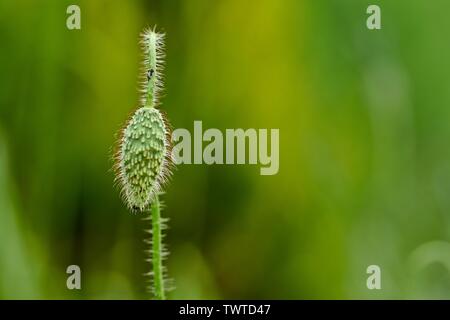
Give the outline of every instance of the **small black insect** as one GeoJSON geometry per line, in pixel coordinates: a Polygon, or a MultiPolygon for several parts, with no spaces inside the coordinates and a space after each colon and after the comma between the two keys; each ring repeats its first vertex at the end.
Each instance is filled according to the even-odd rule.
{"type": "Polygon", "coordinates": [[[149,69],[147,73],[147,80],[149,81],[152,77],[154,73],[154,70],[153,69],[149,69]]]}

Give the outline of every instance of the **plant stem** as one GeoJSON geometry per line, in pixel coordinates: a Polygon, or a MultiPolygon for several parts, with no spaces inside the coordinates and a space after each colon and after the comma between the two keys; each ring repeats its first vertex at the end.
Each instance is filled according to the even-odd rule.
{"type": "Polygon", "coordinates": [[[162,226],[160,212],[160,205],[158,197],[156,195],[151,207],[152,225],[152,242],[153,246],[152,248],[153,252],[152,253],[153,271],[154,289],[155,299],[160,300],[164,300],[165,298],[164,285],[162,265],[162,226]]]}

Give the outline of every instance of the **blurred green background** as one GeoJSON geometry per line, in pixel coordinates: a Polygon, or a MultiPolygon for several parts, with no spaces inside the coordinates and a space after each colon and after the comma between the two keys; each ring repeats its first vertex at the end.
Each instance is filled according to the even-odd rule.
{"type": "Polygon", "coordinates": [[[144,228],[148,224],[126,210],[113,183],[112,154],[118,130],[138,104],[137,79],[140,55],[137,36],[144,27],[156,25],[166,33],[166,89],[162,104],[174,128],[193,128],[193,120],[203,120],[203,128],[280,128],[280,172],[274,176],[261,176],[257,165],[179,165],[163,197],[166,207],[162,214],[171,219],[166,241],[172,253],[166,263],[177,288],[169,298],[364,299],[395,298],[450,298],[450,89],[450,43],[448,39],[450,2],[414,0],[381,1],[349,0],[284,0],[96,1],[6,0],[0,1],[0,298],[115,299],[147,299],[143,274],[151,267],[144,262],[144,228]],[[368,4],[379,4],[382,11],[382,31],[371,31],[366,28],[368,4]],[[66,268],[75,263],[82,269],[82,291],[66,289],[66,268]],[[373,263],[382,267],[382,290],[368,290],[366,268],[373,263]],[[66,29],[66,7],[77,3],[81,9],[81,30],[66,29]]]}

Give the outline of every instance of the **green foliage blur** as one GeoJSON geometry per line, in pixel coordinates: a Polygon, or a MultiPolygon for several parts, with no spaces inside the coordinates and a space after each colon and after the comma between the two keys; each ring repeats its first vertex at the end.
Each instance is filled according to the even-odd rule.
{"type": "Polygon", "coordinates": [[[260,176],[258,165],[179,165],[162,198],[170,226],[165,239],[171,252],[166,264],[177,288],[168,297],[178,299],[224,298],[311,299],[450,298],[450,74],[450,43],[448,39],[450,2],[414,0],[268,0],[252,1],[230,0],[149,1],[89,0],[2,0],[0,4],[0,299],[148,299],[144,274],[151,266],[144,262],[145,214],[131,214],[120,199],[118,187],[114,185],[113,157],[117,133],[138,104],[137,82],[140,54],[137,36],[144,27],[156,25],[166,33],[166,88],[162,106],[174,128],[192,129],[194,120],[203,120],[203,128],[280,128],[280,172],[275,176],[260,176]],[[368,4],[379,4],[382,11],[382,30],[374,31],[366,29],[368,4]],[[66,289],[66,267],[72,264],[81,266],[82,290],[66,289]],[[382,269],[382,290],[368,290],[366,268],[374,263],[382,269]],[[66,8],[73,3],[81,7],[81,30],[66,29],[66,8]]]}

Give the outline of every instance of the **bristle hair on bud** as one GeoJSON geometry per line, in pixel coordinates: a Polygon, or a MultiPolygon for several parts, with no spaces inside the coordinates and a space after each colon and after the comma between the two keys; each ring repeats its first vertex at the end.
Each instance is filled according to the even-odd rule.
{"type": "Polygon", "coordinates": [[[153,199],[161,190],[169,175],[169,163],[167,155],[169,149],[169,142],[167,138],[166,126],[161,114],[157,109],[153,108],[144,107],[137,110],[128,123],[123,133],[119,158],[119,177],[123,190],[122,192],[126,202],[130,209],[142,211],[146,209],[153,199]]]}

